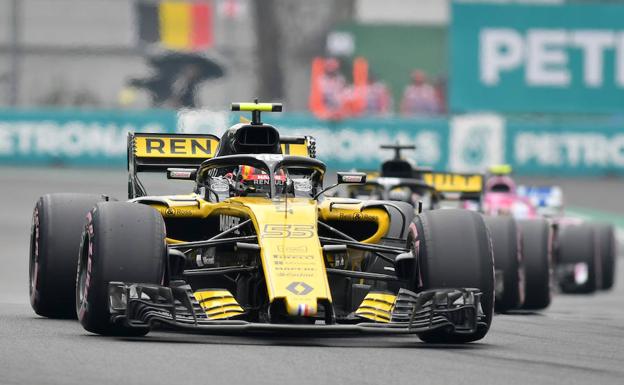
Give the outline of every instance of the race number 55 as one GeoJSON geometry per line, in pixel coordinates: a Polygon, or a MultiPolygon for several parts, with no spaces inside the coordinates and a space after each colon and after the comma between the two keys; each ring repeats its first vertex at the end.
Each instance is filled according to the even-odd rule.
{"type": "Polygon", "coordinates": [[[314,234],[314,229],[313,225],[301,225],[279,224],[266,224],[262,232],[262,238],[311,238],[314,234]]]}

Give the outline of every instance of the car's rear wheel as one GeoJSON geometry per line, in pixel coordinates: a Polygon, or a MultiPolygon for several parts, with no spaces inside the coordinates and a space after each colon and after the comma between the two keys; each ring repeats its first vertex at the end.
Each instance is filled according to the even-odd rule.
{"type": "Polygon", "coordinates": [[[44,195],[38,200],[34,209],[31,233],[29,260],[29,290],[31,306],[37,314],[51,318],[75,318],[75,283],[76,259],[79,249],[81,236],[86,220],[86,215],[96,203],[108,199],[101,195],[62,193],[44,195]]]}
{"type": "Polygon", "coordinates": [[[562,292],[567,293],[576,293],[585,294],[592,293],[596,290],[597,274],[597,261],[598,253],[595,233],[592,226],[588,224],[562,226],[559,231],[558,244],[559,248],[557,261],[558,279],[559,286],[562,292]]]}
{"type": "Polygon", "coordinates": [[[166,258],[165,229],[162,217],[155,209],[141,204],[124,202],[99,203],[88,215],[88,220],[81,244],[76,289],[76,310],[80,322],[87,331],[104,335],[145,335],[150,328],[136,328],[112,322],[109,306],[108,284],[112,281],[153,284],[163,284],[166,258]]]}
{"type": "Polygon", "coordinates": [[[525,289],[524,280],[524,269],[519,248],[518,230],[514,218],[507,216],[499,216],[497,217],[485,216],[484,220],[490,232],[492,240],[494,256],[494,266],[496,274],[495,290],[496,296],[495,307],[495,311],[500,312],[506,312],[520,307],[524,300],[524,293],[525,289]]]}
{"type": "Polygon", "coordinates": [[[615,235],[613,225],[606,223],[592,223],[596,235],[596,239],[598,243],[599,260],[601,265],[601,273],[602,281],[600,287],[597,288],[603,290],[608,290],[612,288],[615,280],[616,262],[617,257],[615,235]]]}
{"type": "Polygon", "coordinates": [[[524,262],[525,276],[525,298],[523,309],[532,310],[536,310],[543,309],[549,306],[551,299],[552,261],[551,255],[552,249],[551,229],[548,221],[542,219],[518,220],[522,241],[522,250],[524,262]]]}
{"type": "Polygon", "coordinates": [[[438,343],[463,343],[479,340],[487,334],[491,323],[494,305],[494,273],[492,244],[485,222],[480,214],[464,210],[440,210],[426,211],[420,214],[414,219],[408,239],[408,244],[413,250],[417,250],[420,280],[423,284],[419,287],[424,290],[442,288],[477,288],[482,292],[481,304],[484,320],[473,334],[459,334],[446,328],[420,333],[419,337],[425,342],[438,343]]]}

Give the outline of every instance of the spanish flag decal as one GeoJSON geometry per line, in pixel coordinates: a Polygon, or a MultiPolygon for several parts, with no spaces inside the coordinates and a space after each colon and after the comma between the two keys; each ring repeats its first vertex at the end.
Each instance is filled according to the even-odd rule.
{"type": "Polygon", "coordinates": [[[160,43],[165,47],[173,50],[188,51],[195,51],[210,48],[213,44],[213,15],[212,2],[204,1],[173,1],[167,0],[159,3],[147,2],[137,2],[140,41],[144,43],[160,43]]]}

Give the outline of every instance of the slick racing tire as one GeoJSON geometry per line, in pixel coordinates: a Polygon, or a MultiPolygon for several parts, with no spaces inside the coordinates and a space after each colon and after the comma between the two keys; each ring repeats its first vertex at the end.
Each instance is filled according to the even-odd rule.
{"type": "Polygon", "coordinates": [[[525,278],[525,299],[522,308],[528,310],[539,310],[548,307],[551,301],[552,255],[551,229],[548,221],[541,219],[518,220],[522,242],[522,251],[524,264],[525,278]]]}
{"type": "Polygon", "coordinates": [[[496,296],[495,307],[495,311],[501,313],[518,308],[522,305],[524,298],[524,276],[523,266],[519,249],[519,235],[516,222],[511,216],[499,216],[497,217],[485,216],[484,219],[491,235],[494,257],[494,266],[496,274],[495,290],[496,296]]]}
{"type": "Polygon", "coordinates": [[[597,260],[599,257],[597,247],[596,235],[593,228],[590,224],[580,224],[562,226],[559,231],[558,245],[559,247],[557,265],[559,286],[562,292],[566,293],[587,294],[595,292],[597,288],[597,260]],[[580,274],[577,270],[581,270],[580,274]]]}
{"type": "Polygon", "coordinates": [[[152,207],[136,203],[122,202],[98,203],[93,210],[89,213],[80,249],[76,286],[76,311],[80,322],[87,331],[102,335],[135,336],[145,335],[150,329],[130,327],[122,323],[112,323],[109,308],[108,283],[112,281],[135,283],[164,284],[166,254],[165,235],[165,227],[161,215],[152,207]]]}
{"type": "Polygon", "coordinates": [[[422,283],[421,290],[441,288],[477,288],[482,292],[481,303],[485,321],[473,334],[458,334],[446,328],[442,328],[418,334],[421,340],[432,343],[462,343],[475,341],[483,338],[489,330],[494,309],[494,266],[492,244],[486,224],[480,214],[465,210],[446,209],[422,212],[414,219],[408,239],[408,246],[417,253],[420,279],[422,283]]]}
{"type": "Polygon", "coordinates": [[[33,309],[38,315],[50,318],[75,318],[75,284],[76,260],[78,255],[81,237],[87,214],[97,203],[109,199],[101,195],[64,193],[60,194],[48,194],[39,198],[34,209],[30,242],[29,265],[29,288],[30,302],[33,309]]]}
{"type": "Polygon", "coordinates": [[[601,273],[602,281],[598,289],[604,290],[608,290],[612,288],[615,280],[616,263],[617,255],[614,229],[612,224],[605,223],[592,223],[596,235],[596,239],[598,243],[599,260],[601,265],[601,273]]]}

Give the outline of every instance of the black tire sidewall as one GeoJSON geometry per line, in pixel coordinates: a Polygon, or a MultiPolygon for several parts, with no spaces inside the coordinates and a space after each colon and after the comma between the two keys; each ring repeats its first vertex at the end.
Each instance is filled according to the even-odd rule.
{"type": "Polygon", "coordinates": [[[567,225],[560,228],[558,238],[558,256],[557,263],[563,264],[586,263],[588,271],[588,276],[587,280],[584,284],[568,286],[564,282],[559,282],[559,286],[562,292],[567,293],[589,294],[595,292],[596,288],[596,273],[597,254],[596,235],[593,228],[590,224],[585,223],[581,224],[567,225]]]}
{"type": "Polygon", "coordinates": [[[412,232],[417,232],[411,237],[414,241],[410,247],[417,248],[419,282],[415,283],[423,290],[439,288],[476,288],[482,290],[481,305],[485,318],[485,324],[478,328],[475,333],[467,335],[450,332],[446,329],[439,329],[419,334],[419,338],[426,342],[437,343],[462,343],[475,341],[484,338],[490,327],[494,309],[494,264],[491,238],[487,227],[481,215],[467,210],[444,209],[423,212],[414,219],[412,232]]]}
{"type": "Polygon", "coordinates": [[[598,243],[599,257],[599,261],[601,269],[601,283],[598,288],[601,290],[608,290],[612,288],[615,280],[616,262],[617,257],[616,248],[615,235],[613,225],[606,223],[594,223],[593,225],[596,235],[596,239],[598,243]]]}
{"type": "Polygon", "coordinates": [[[29,260],[29,294],[31,306],[36,313],[43,316],[53,318],[75,318],[75,286],[76,256],[78,255],[81,235],[86,219],[86,215],[97,202],[104,201],[107,197],[100,195],[62,193],[64,194],[48,194],[41,197],[35,205],[31,230],[29,260]]]}
{"type": "Polygon", "coordinates": [[[526,284],[525,293],[526,294],[523,309],[530,310],[538,310],[543,309],[549,306],[552,298],[552,233],[548,221],[544,219],[530,219],[517,221],[520,227],[522,238],[522,253],[523,251],[526,284]]]}
{"type": "Polygon", "coordinates": [[[112,323],[109,309],[108,284],[112,281],[120,281],[130,283],[164,284],[166,251],[164,222],[156,210],[148,206],[136,203],[116,202],[98,204],[89,214],[83,237],[78,272],[76,278],[76,309],[79,320],[86,330],[100,335],[145,335],[149,328],[133,328],[121,323],[112,323]],[[86,274],[85,284],[81,286],[81,274],[86,274]]]}
{"type": "Polygon", "coordinates": [[[494,266],[495,270],[501,270],[503,275],[503,291],[500,300],[495,301],[495,310],[498,312],[505,312],[518,308],[522,305],[524,298],[524,292],[525,288],[521,277],[523,268],[519,248],[519,237],[516,222],[512,217],[503,216],[497,217],[491,217],[485,216],[484,219],[488,228],[491,237],[494,255],[494,266]]]}

